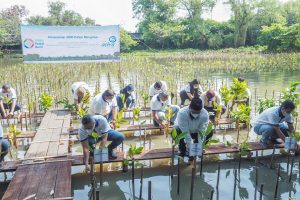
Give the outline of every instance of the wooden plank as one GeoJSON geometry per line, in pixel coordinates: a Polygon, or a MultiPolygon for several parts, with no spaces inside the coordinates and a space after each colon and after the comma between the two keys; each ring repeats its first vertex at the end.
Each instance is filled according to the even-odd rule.
{"type": "Polygon", "coordinates": [[[57,174],[56,183],[54,191],[55,192],[54,197],[54,198],[58,198],[71,197],[71,161],[66,161],[68,162],[63,162],[59,163],[59,166],[57,174]]]}
{"type": "Polygon", "coordinates": [[[42,179],[38,187],[38,191],[36,197],[38,199],[48,199],[53,198],[54,192],[52,196],[50,191],[54,191],[56,180],[56,176],[59,164],[60,163],[46,163],[46,165],[44,169],[40,169],[41,171],[45,170],[46,174],[45,175],[42,179]]]}
{"type": "MultiPolygon", "coordinates": [[[[24,132],[20,132],[22,133],[18,135],[17,136],[18,139],[25,138],[33,138],[35,136],[36,132],[37,131],[22,131],[24,132]]],[[[7,139],[9,133],[4,133],[4,134],[3,138],[6,139],[7,139]]]]}
{"type": "Polygon", "coordinates": [[[29,171],[27,175],[27,177],[23,184],[22,190],[19,196],[19,199],[24,199],[29,196],[32,195],[36,194],[38,189],[38,186],[43,177],[44,172],[39,170],[45,168],[45,164],[41,164],[41,165],[36,164],[32,166],[20,166],[23,167],[27,167],[29,171]]]}
{"type": "Polygon", "coordinates": [[[2,200],[7,200],[18,199],[20,193],[22,189],[23,186],[24,188],[24,185],[23,185],[26,179],[27,174],[29,170],[29,168],[25,167],[20,167],[16,172],[5,193],[3,197],[2,196],[2,200]]]}

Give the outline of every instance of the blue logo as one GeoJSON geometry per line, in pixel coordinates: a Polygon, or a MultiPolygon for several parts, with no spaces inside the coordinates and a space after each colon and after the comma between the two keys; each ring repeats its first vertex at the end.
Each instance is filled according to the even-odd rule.
{"type": "Polygon", "coordinates": [[[110,38],[109,36],[109,42],[114,43],[116,42],[117,38],[115,36],[111,36],[110,38]]]}

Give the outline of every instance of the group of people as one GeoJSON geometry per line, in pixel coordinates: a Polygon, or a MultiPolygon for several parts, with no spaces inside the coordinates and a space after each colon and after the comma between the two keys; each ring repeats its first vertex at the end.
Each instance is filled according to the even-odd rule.
{"type": "MultiPolygon", "coordinates": [[[[198,80],[194,79],[185,86],[180,92],[180,106],[172,104],[173,93],[169,93],[166,82],[162,81],[158,81],[152,84],[149,89],[150,107],[154,126],[164,129],[171,124],[178,134],[185,132],[188,133],[186,137],[180,141],[179,148],[181,156],[189,156],[188,150],[189,144],[199,142],[198,134],[200,130],[205,130],[210,122],[214,123],[216,112],[216,106],[222,105],[222,100],[218,92],[211,89],[204,92],[198,80]],[[166,119],[166,114],[171,111],[172,115],[166,119]],[[187,99],[191,103],[184,105],[187,99]],[[163,123],[167,120],[169,123],[163,123]]],[[[135,94],[135,87],[131,84],[129,84],[120,91],[119,95],[109,89],[93,97],[89,107],[89,114],[82,117],[81,126],[78,133],[80,141],[82,145],[86,170],[88,173],[90,171],[89,162],[90,151],[95,148],[95,144],[100,142],[100,146],[107,146],[109,155],[109,159],[116,159],[117,155],[113,150],[122,143],[125,139],[124,135],[116,130],[116,123],[118,111],[122,109],[133,109],[136,103],[135,94]],[[106,141],[111,141],[108,147],[106,141]]],[[[255,133],[262,136],[261,143],[264,147],[275,144],[275,145],[282,146],[286,137],[289,132],[295,132],[292,119],[292,113],[295,108],[295,104],[291,101],[287,100],[280,106],[267,109],[256,118],[252,123],[255,133]]],[[[20,106],[16,104],[16,92],[8,85],[4,85],[0,93],[0,105],[2,117],[12,116],[14,111],[20,109],[20,106]],[[13,102],[7,105],[7,99],[4,101],[4,97],[13,102]],[[5,115],[5,109],[10,110],[9,115],[5,115]]],[[[71,86],[73,98],[77,109],[80,109],[81,104],[86,94],[92,94],[88,85],[83,82],[76,82],[71,86]]],[[[0,161],[2,161],[8,150],[8,143],[3,138],[3,133],[1,125],[0,127],[0,150],[1,154],[0,161]]],[[[213,131],[207,135],[206,141],[213,136],[213,131]]],[[[221,114],[226,113],[226,107],[222,106],[221,114]]],[[[189,157],[191,161],[194,157],[189,157]]],[[[246,81],[242,79],[239,81],[246,81]]]]}

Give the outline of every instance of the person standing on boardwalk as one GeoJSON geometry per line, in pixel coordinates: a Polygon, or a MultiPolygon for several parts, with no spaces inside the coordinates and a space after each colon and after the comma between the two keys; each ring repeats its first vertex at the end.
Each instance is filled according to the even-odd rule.
{"type": "Polygon", "coordinates": [[[84,161],[87,173],[91,172],[90,171],[89,161],[90,151],[93,151],[95,149],[95,145],[99,142],[101,147],[105,147],[107,143],[107,141],[112,141],[107,147],[108,149],[109,159],[116,159],[117,155],[114,151],[114,149],[118,146],[124,141],[125,137],[123,134],[115,130],[111,129],[108,123],[106,118],[100,115],[93,115],[95,116],[88,115],[84,115],[81,121],[81,126],[78,131],[80,141],[83,149],[84,161]]]}

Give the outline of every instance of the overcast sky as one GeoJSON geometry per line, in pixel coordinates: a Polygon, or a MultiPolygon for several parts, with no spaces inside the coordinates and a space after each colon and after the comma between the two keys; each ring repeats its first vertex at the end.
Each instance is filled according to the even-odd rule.
{"type": "MultiPolygon", "coordinates": [[[[73,10],[79,13],[84,17],[88,17],[96,20],[96,23],[102,25],[120,25],[129,31],[134,32],[136,29],[136,25],[138,20],[133,18],[132,5],[132,0],[62,0],[66,5],[66,9],[73,10]]],[[[24,5],[29,11],[29,16],[37,15],[48,16],[48,9],[47,5],[49,0],[0,0],[0,10],[7,8],[13,5],[24,5]]],[[[231,14],[228,6],[223,4],[221,0],[219,0],[216,6],[213,11],[212,18],[218,21],[225,21],[229,19],[231,14]]],[[[210,13],[205,16],[210,18],[210,13]]]]}

